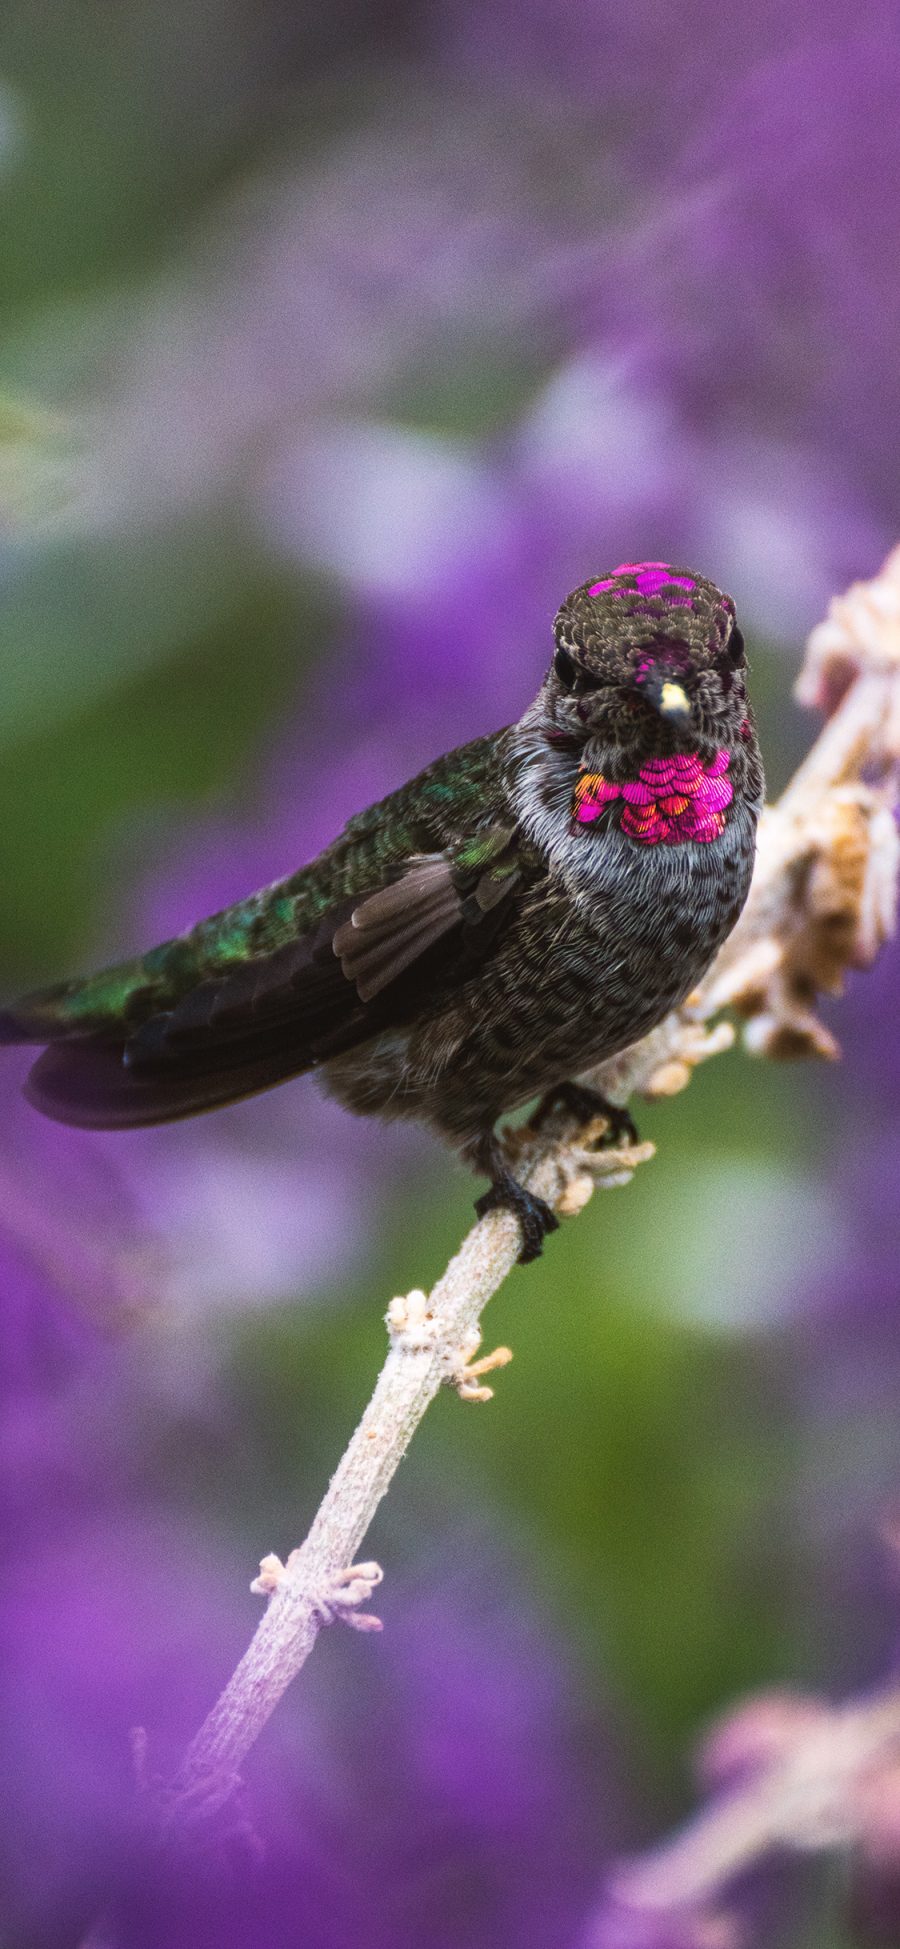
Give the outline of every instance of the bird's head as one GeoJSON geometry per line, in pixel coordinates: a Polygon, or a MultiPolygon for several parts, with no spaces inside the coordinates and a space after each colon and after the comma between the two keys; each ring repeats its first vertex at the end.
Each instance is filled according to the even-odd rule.
{"type": "Polygon", "coordinates": [[[626,563],[579,586],[563,603],[555,620],[556,653],[545,685],[544,700],[556,736],[584,739],[624,758],[683,750],[718,749],[748,735],[749,718],[744,677],[744,647],[731,598],[702,576],[661,562],[626,563]]]}

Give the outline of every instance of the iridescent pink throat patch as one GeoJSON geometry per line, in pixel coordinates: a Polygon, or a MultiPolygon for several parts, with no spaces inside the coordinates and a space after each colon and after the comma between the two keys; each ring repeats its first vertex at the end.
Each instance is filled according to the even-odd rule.
{"type": "Polygon", "coordinates": [[[696,754],[684,753],[650,759],[641,767],[637,779],[614,783],[599,773],[585,772],[576,784],[572,811],[576,824],[589,825],[598,819],[606,806],[616,800],[622,800],[621,830],[643,845],[675,845],[690,841],[709,843],[725,829],[725,810],[733,798],[733,787],[725,775],[730,763],[728,751],[720,750],[709,764],[704,764],[696,754]]]}

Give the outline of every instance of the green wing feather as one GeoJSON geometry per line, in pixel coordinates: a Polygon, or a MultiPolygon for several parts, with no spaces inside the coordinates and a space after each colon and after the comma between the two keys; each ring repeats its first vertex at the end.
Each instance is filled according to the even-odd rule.
{"type": "Polygon", "coordinates": [[[0,1039],[50,1043],[31,1075],[28,1092],[38,1107],[63,1120],[104,1126],[159,1121],[211,1108],[294,1075],[414,1012],[435,963],[432,951],[441,941],[440,964],[445,973],[451,939],[468,959],[486,951],[515,892],[519,873],[515,832],[504,794],[503,732],[447,755],[388,798],[351,819],[339,837],[311,865],[203,922],[142,957],[26,998],[0,1018],[0,1039]]]}

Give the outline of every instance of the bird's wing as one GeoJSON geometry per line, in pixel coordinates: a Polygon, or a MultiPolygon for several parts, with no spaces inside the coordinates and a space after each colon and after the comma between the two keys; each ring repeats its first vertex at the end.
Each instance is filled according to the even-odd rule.
{"type": "Polygon", "coordinates": [[[314,921],[267,953],[256,952],[187,983],[170,1006],[152,1008],[129,1033],[121,1024],[79,1033],[69,1025],[36,1062],[26,1091],[34,1105],[59,1120],[96,1127],[123,1127],[189,1116],[269,1087],[369,1038],[380,1029],[407,1023],[444,983],[463,977],[483,958],[514,903],[522,881],[514,826],[491,821],[461,843],[437,851],[380,861],[376,882],[322,904],[314,921]]]}

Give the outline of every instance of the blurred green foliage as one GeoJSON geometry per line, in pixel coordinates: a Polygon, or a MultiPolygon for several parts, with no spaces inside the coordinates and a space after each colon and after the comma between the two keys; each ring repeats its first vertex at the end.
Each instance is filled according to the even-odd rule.
{"type": "Polygon", "coordinates": [[[0,774],[0,872],[16,927],[0,946],[2,980],[11,987],[58,972],[121,939],[122,918],[111,911],[111,895],[124,908],[127,872],[131,879],[151,860],[168,821],[189,821],[191,810],[221,803],[225,793],[252,789],[252,755],[294,696],[304,650],[317,623],[316,606],[256,555],[209,533],[179,548],[177,539],[101,549],[86,560],[75,544],[56,552],[34,587],[0,611],[0,661],[16,642],[29,647],[21,682],[29,718],[17,731],[7,718],[7,742],[0,774]],[[71,673],[65,709],[56,686],[55,706],[40,723],[39,699],[43,683],[51,690],[62,667],[71,673]],[[106,653],[91,670],[92,646],[105,643],[106,653]]]}

